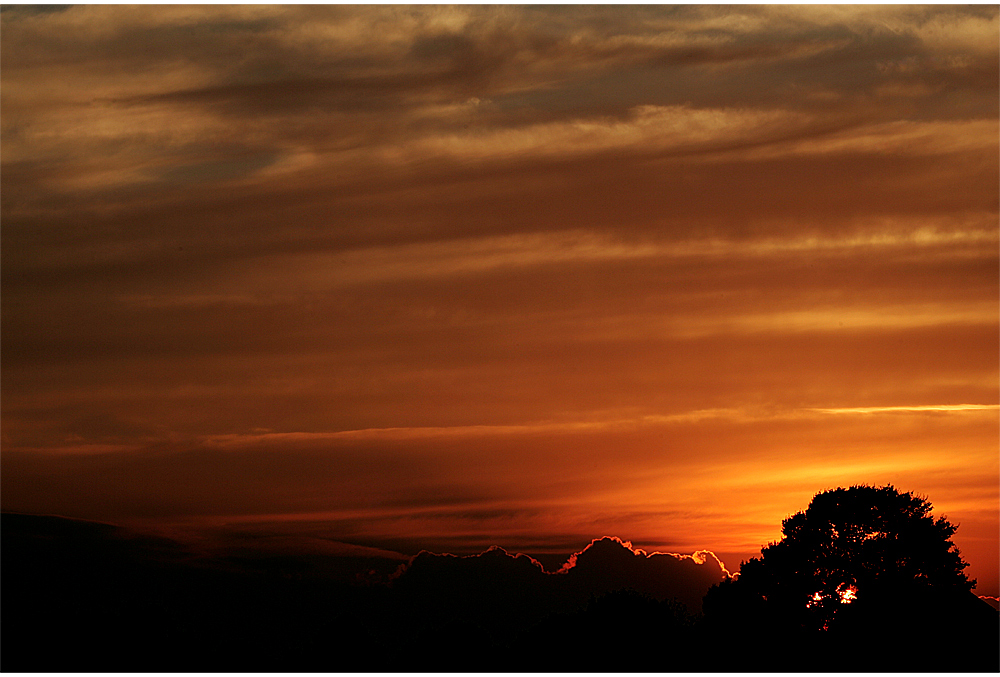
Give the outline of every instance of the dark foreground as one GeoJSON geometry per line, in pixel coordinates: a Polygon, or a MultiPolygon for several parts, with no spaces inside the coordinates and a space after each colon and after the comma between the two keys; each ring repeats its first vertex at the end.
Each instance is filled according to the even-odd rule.
{"type": "Polygon", "coordinates": [[[416,568],[388,584],[372,582],[399,563],[358,557],[325,562],[279,557],[203,557],[169,540],[130,536],[113,526],[48,517],[2,515],[2,647],[0,670],[8,672],[127,672],[548,671],[710,671],[813,671],[1000,672],[1000,623],[997,612],[974,596],[898,600],[873,610],[855,606],[853,617],[832,632],[806,632],[751,613],[707,617],[689,614],[683,604],[626,590],[590,593],[578,586],[537,585],[541,573],[524,559],[498,554],[482,561],[491,575],[416,568]]]}

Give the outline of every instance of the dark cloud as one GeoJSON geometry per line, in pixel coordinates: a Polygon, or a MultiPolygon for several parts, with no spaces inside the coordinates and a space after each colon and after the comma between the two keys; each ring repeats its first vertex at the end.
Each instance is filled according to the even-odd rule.
{"type": "Polygon", "coordinates": [[[24,17],[29,17],[63,12],[69,9],[72,5],[44,5],[22,4],[4,4],[0,9],[0,13],[6,19],[16,19],[24,17]]]}
{"type": "Polygon", "coordinates": [[[490,610],[487,619],[498,626],[520,625],[526,627],[554,613],[570,613],[582,610],[589,600],[622,590],[630,590],[659,601],[671,600],[679,602],[692,614],[701,613],[701,600],[711,586],[728,578],[728,574],[711,552],[688,556],[657,553],[648,555],[615,538],[605,537],[594,541],[580,552],[573,555],[559,571],[547,573],[537,560],[522,554],[512,555],[497,546],[474,556],[436,555],[425,551],[417,555],[394,576],[393,589],[417,607],[419,615],[434,618],[447,614],[481,622],[482,610],[490,610]]]}
{"type": "Polygon", "coordinates": [[[560,572],[577,586],[597,592],[609,592],[619,589],[633,589],[650,595],[659,600],[674,598],[683,603],[693,614],[701,611],[701,599],[710,587],[729,577],[728,573],[713,553],[705,551],[694,555],[681,555],[658,553],[648,554],[641,550],[634,550],[630,544],[614,538],[605,537],[594,541],[580,552],[573,555],[560,572]]]}
{"type": "Polygon", "coordinates": [[[191,184],[209,182],[219,182],[247,177],[273,164],[277,158],[277,154],[269,150],[259,151],[249,148],[232,150],[228,149],[206,148],[201,154],[210,158],[193,163],[169,167],[157,177],[159,181],[191,184]]]}
{"type": "Polygon", "coordinates": [[[200,514],[229,515],[272,513],[299,509],[312,510],[317,499],[326,509],[335,510],[360,505],[375,507],[387,499],[397,507],[415,508],[435,496],[434,503],[452,498],[451,490],[462,491],[455,487],[446,487],[433,468],[418,458],[410,462],[395,457],[395,452],[369,445],[352,449],[300,450],[291,456],[268,449],[244,450],[236,454],[188,444],[158,442],[138,449],[127,447],[84,456],[9,452],[4,454],[5,505],[24,511],[40,511],[43,504],[52,502],[52,512],[73,513],[72,504],[91,503],[93,517],[113,519],[128,514],[144,517],[187,516],[200,514]],[[365,477],[352,489],[338,482],[338,477],[365,477]],[[336,491],[324,496],[324,488],[335,485],[336,491]]]}
{"type": "Polygon", "coordinates": [[[32,66],[48,66],[81,60],[102,65],[114,73],[134,75],[176,61],[223,64],[242,63],[247,56],[239,51],[260,43],[261,37],[279,25],[267,18],[241,19],[225,11],[215,13],[210,7],[197,18],[184,12],[155,11],[151,13],[140,7],[122,7],[113,12],[107,12],[84,5],[66,5],[45,13],[18,10],[8,13],[8,5],[3,10],[5,41],[2,50],[4,56],[16,54],[21,63],[32,66]],[[42,15],[54,14],[55,24],[45,21],[42,15]],[[77,29],[59,31],[53,27],[77,29]]]}
{"type": "Polygon", "coordinates": [[[287,79],[174,91],[145,97],[117,101],[113,103],[128,105],[163,102],[177,104],[222,105],[231,113],[241,116],[273,115],[292,112],[299,109],[327,113],[334,111],[366,111],[390,109],[400,105],[400,99],[410,92],[419,92],[453,81],[455,75],[450,72],[438,73],[406,73],[383,76],[354,76],[287,79]]]}
{"type": "MultiPolygon", "coordinates": [[[[350,180],[343,187],[293,186],[257,191],[236,187],[227,196],[210,194],[197,184],[184,196],[177,192],[158,196],[158,204],[107,214],[5,219],[4,285],[14,293],[19,282],[33,289],[96,280],[109,289],[190,278],[191,274],[223,275],[230,264],[288,252],[342,251],[361,246],[379,246],[578,229],[604,231],[608,222],[615,222],[614,236],[679,240],[716,237],[746,241],[761,237],[854,234],[858,220],[932,218],[954,214],[989,214],[996,206],[997,169],[984,153],[919,157],[893,157],[878,153],[852,152],[834,156],[690,164],[672,153],[601,154],[583,162],[507,162],[489,168],[429,167],[407,187],[401,177],[380,177],[377,184],[350,180]]],[[[192,181],[198,173],[240,173],[269,161],[265,154],[256,159],[217,159],[172,170],[172,175],[192,181]]]]}

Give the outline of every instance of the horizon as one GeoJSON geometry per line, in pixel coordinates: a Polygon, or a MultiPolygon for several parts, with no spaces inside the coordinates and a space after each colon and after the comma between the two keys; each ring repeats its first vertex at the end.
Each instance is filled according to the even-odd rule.
{"type": "Polygon", "coordinates": [[[806,508],[814,494],[837,487],[890,485],[929,499],[935,516],[949,519],[978,596],[1000,598],[1000,12],[996,6],[666,6],[4,6],[0,12],[3,145],[0,154],[2,369],[0,507],[6,512],[59,515],[221,543],[232,534],[329,541],[411,555],[426,550],[472,556],[496,545],[513,554],[568,555],[605,536],[649,553],[713,553],[730,572],[781,536],[782,520],[806,508]]]}
{"type": "MultiPolygon", "coordinates": [[[[638,551],[616,538],[595,539],[557,568],[499,548],[465,557],[424,552],[402,559],[383,552],[316,548],[314,543],[244,534],[224,544],[217,541],[183,544],[94,522],[3,513],[4,567],[7,582],[18,581],[5,600],[5,638],[15,649],[4,654],[4,668],[16,671],[188,671],[313,672],[510,671],[736,671],[814,667],[837,671],[856,671],[860,659],[835,650],[854,636],[871,637],[875,628],[882,644],[895,649],[861,661],[873,671],[995,671],[999,618],[996,601],[974,596],[954,565],[949,570],[924,569],[935,581],[929,586],[891,567],[879,567],[884,585],[867,578],[864,556],[855,561],[856,584],[843,591],[821,578],[806,582],[777,615],[740,601],[760,581],[749,566],[734,582],[708,552],[692,557],[638,551]],[[784,640],[792,646],[777,659],[755,657],[756,646],[784,640]],[[910,631],[914,614],[937,643],[910,631]],[[962,651],[939,651],[941,642],[962,651]],[[893,594],[893,580],[905,586],[893,594]],[[831,655],[817,664],[817,652],[831,655]]],[[[937,538],[911,540],[905,552],[930,565],[937,538]]],[[[895,525],[931,535],[924,522],[895,525]]],[[[854,516],[841,514],[835,521],[848,529],[854,516]]],[[[795,586],[793,575],[778,582],[795,586]]]]}

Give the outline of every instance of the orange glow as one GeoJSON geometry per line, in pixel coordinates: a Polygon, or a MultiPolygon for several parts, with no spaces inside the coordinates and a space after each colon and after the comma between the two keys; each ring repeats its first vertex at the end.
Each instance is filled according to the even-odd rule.
{"type": "MultiPolygon", "coordinates": [[[[853,602],[857,599],[857,588],[852,585],[841,584],[836,591],[836,595],[840,604],[849,604],[853,602]]],[[[807,608],[814,608],[822,605],[827,596],[819,592],[815,592],[809,599],[806,604],[807,608]]]]}
{"type": "Polygon", "coordinates": [[[837,592],[840,598],[840,604],[849,604],[857,599],[857,589],[853,586],[846,586],[842,585],[838,587],[837,592]]]}

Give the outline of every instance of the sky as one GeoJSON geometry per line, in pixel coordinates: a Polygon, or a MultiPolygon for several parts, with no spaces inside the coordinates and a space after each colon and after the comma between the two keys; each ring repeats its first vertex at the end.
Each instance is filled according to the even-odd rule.
{"type": "Polygon", "coordinates": [[[922,495],[959,528],[955,538],[983,595],[998,596],[1000,392],[1000,110],[1000,27],[997,6],[711,5],[596,6],[84,5],[52,7],[4,6],[0,16],[0,172],[3,509],[182,530],[236,530],[307,535],[393,551],[571,553],[606,535],[654,552],[714,552],[730,570],[780,536],[781,522],[826,488],[885,483],[922,495]]]}

